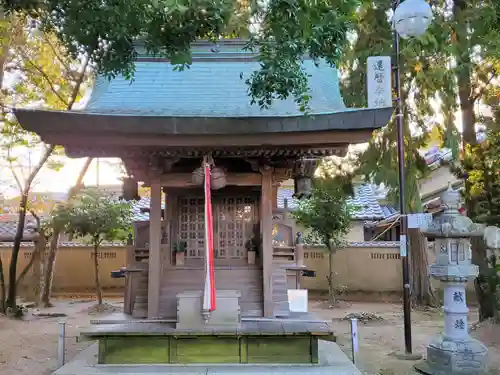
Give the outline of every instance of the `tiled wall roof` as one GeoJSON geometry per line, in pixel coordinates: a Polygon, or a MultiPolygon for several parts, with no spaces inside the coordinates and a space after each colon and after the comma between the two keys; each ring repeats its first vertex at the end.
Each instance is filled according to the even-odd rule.
{"type": "MultiPolygon", "coordinates": [[[[4,214],[0,216],[0,241],[8,241],[13,239],[17,230],[18,214],[4,214]]],[[[24,240],[31,240],[35,234],[36,224],[37,226],[35,219],[30,215],[26,215],[26,223],[24,228],[23,237],[24,240]]]]}

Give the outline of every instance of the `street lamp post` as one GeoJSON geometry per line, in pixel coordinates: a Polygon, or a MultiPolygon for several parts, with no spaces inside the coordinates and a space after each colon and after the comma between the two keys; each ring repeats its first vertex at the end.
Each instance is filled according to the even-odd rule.
{"type": "Polygon", "coordinates": [[[392,4],[393,14],[393,50],[394,58],[393,62],[394,84],[394,89],[396,94],[395,107],[396,116],[397,136],[398,167],[399,185],[400,234],[400,245],[404,251],[401,251],[403,284],[404,333],[405,341],[405,355],[412,355],[411,320],[410,289],[410,274],[408,253],[407,222],[405,196],[405,160],[404,137],[404,119],[401,96],[400,61],[400,38],[418,37],[424,34],[427,30],[432,20],[432,11],[428,3],[424,0],[394,0],[392,4]]]}

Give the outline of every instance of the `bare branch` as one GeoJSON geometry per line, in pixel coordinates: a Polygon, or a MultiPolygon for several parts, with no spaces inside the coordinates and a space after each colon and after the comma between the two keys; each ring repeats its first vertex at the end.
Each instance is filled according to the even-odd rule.
{"type": "Polygon", "coordinates": [[[79,187],[82,185],[83,179],[85,176],[88,170],[93,159],[94,158],[89,157],[87,158],[86,158],[85,162],[75,182],[74,186],[78,188],[79,187]]]}
{"type": "Polygon", "coordinates": [[[23,191],[22,190],[23,195],[27,195],[35,178],[52,153],[55,147],[54,145],[47,145],[42,156],[31,172],[26,181],[23,191]]]}
{"type": "Polygon", "coordinates": [[[78,78],[74,76],[73,77],[73,72],[69,65],[61,56],[58,52],[58,50],[56,46],[50,41],[50,39],[46,33],[43,34],[45,43],[51,47],[52,52],[56,58],[70,75],[71,75],[72,78],[76,80],[78,78]]]}
{"type": "Polygon", "coordinates": [[[88,54],[83,64],[81,73],[76,81],[76,84],[73,92],[67,107],[67,110],[71,110],[78,96],[79,91],[85,77],[85,73],[87,68],[90,61],[90,54],[88,54]]]}
{"type": "Polygon", "coordinates": [[[39,217],[34,211],[35,210],[31,210],[29,211],[31,214],[35,219],[37,223],[37,232],[40,233],[41,225],[41,221],[39,217]]]}
{"type": "Polygon", "coordinates": [[[496,69],[493,68],[492,74],[491,75],[485,83],[479,90],[476,94],[477,95],[472,95],[472,97],[470,99],[470,103],[473,104],[480,98],[482,97],[486,90],[492,82],[493,80],[494,79],[498,77],[498,72],[497,74],[496,69]]]}
{"type": "Polygon", "coordinates": [[[12,147],[8,146],[7,151],[7,159],[9,163],[9,168],[13,176],[18,187],[20,193],[22,193],[23,189],[23,186],[20,179],[17,174],[15,170],[11,156],[11,148],[12,147]]]}
{"type": "Polygon", "coordinates": [[[16,281],[16,288],[20,285],[24,278],[32,268],[34,263],[40,252],[39,246],[35,246],[35,248],[32,253],[29,261],[22,271],[19,275],[16,281]]]}
{"type": "Polygon", "coordinates": [[[28,63],[39,73],[40,73],[49,86],[51,90],[54,94],[60,101],[66,105],[68,105],[68,102],[58,93],[53,84],[51,79],[50,78],[43,69],[39,67],[35,64],[28,58],[26,58],[28,63]]]}

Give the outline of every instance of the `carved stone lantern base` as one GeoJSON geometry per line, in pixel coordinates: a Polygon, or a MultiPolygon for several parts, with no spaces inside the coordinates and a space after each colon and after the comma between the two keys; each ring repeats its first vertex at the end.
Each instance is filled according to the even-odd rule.
{"type": "Polygon", "coordinates": [[[415,369],[425,374],[432,375],[478,375],[487,373],[487,347],[479,341],[469,337],[463,340],[449,339],[442,335],[433,339],[427,348],[427,360],[415,365],[415,369]]]}

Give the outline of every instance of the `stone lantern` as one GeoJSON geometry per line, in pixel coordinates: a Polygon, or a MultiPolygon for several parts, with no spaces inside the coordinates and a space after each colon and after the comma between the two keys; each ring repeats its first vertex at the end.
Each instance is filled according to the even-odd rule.
{"type": "Polygon", "coordinates": [[[473,223],[471,219],[459,213],[460,197],[459,192],[452,189],[450,185],[447,191],[443,193],[441,199],[444,210],[441,215],[433,219],[422,231],[427,238],[435,240],[436,258],[436,263],[429,266],[429,272],[432,277],[444,284],[444,332],[439,336],[433,339],[427,348],[427,360],[415,366],[420,371],[431,375],[460,374],[481,374],[486,372],[487,348],[480,342],[472,338],[468,333],[467,314],[469,310],[466,303],[466,285],[468,280],[475,278],[478,274],[478,266],[471,264],[471,238],[483,235],[484,230],[482,226],[473,223]]]}

